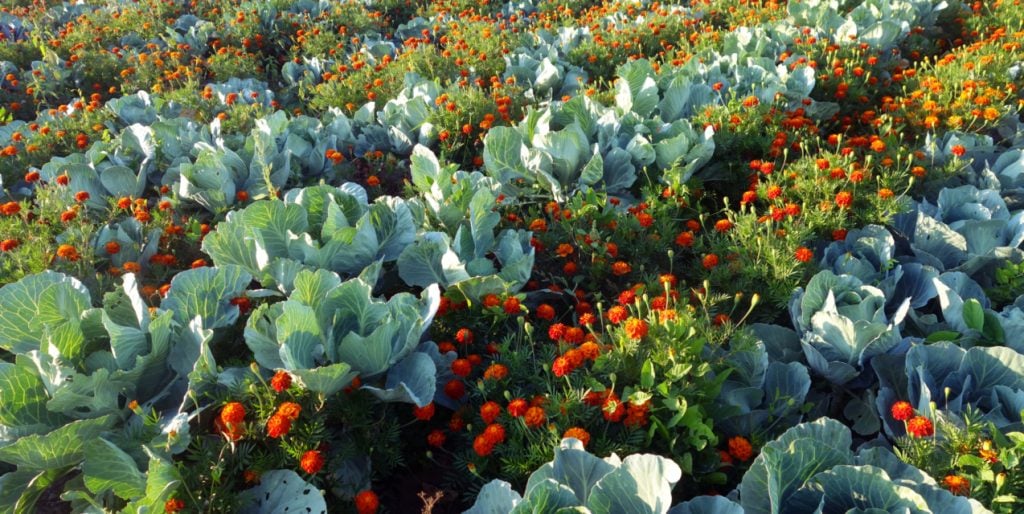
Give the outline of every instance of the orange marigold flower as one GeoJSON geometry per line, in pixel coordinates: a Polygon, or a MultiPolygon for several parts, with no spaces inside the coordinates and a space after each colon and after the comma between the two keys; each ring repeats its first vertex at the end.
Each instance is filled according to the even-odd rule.
{"type": "Polygon", "coordinates": [[[295,421],[301,413],[302,409],[301,405],[294,402],[284,402],[277,408],[276,414],[286,417],[291,421],[295,421]]]}
{"type": "Polygon", "coordinates": [[[636,340],[642,339],[643,337],[647,335],[649,328],[647,322],[641,319],[633,317],[626,320],[624,327],[626,335],[631,339],[636,340]]]}
{"type": "Polygon", "coordinates": [[[510,296],[504,301],[503,305],[503,309],[506,314],[513,315],[518,314],[521,312],[519,299],[513,296],[510,296]]]}
{"type": "Polygon", "coordinates": [[[585,336],[585,333],[582,328],[578,327],[570,327],[566,329],[563,339],[566,343],[577,344],[582,342],[585,336]]]}
{"type": "Polygon", "coordinates": [[[953,494],[961,496],[965,496],[969,494],[970,490],[970,483],[968,479],[964,477],[956,475],[946,475],[943,480],[943,485],[953,494]]]}
{"type": "Polygon", "coordinates": [[[119,253],[121,249],[119,243],[115,241],[111,241],[106,243],[104,247],[107,253],[113,255],[119,253]]]}
{"type": "Polygon", "coordinates": [[[587,341],[580,345],[579,350],[585,359],[592,361],[598,357],[600,353],[600,347],[596,343],[591,341],[587,341]]]}
{"type": "Polygon", "coordinates": [[[627,414],[624,423],[625,426],[634,428],[646,426],[648,422],[648,415],[650,404],[646,402],[642,404],[634,404],[631,400],[627,407],[627,414]]]}
{"type": "Polygon", "coordinates": [[[563,432],[563,438],[574,438],[580,441],[585,448],[590,440],[590,434],[584,429],[580,427],[572,427],[563,432]]]}
{"type": "Polygon", "coordinates": [[[726,219],[721,219],[716,222],[714,227],[716,231],[720,233],[724,233],[728,231],[733,228],[733,224],[730,220],[726,219]]]}
{"type": "Polygon", "coordinates": [[[379,186],[381,182],[379,178],[375,175],[370,175],[367,179],[367,185],[371,187],[375,187],[379,186]]]}
{"type": "Polygon", "coordinates": [[[966,148],[962,145],[957,144],[959,145],[955,145],[951,148],[951,152],[954,156],[958,157],[962,157],[966,152],[966,148]]]}
{"type": "Polygon", "coordinates": [[[552,373],[557,377],[562,377],[572,372],[573,370],[572,366],[569,360],[564,356],[559,356],[554,359],[552,366],[552,373]]]}
{"type": "Polygon", "coordinates": [[[505,429],[502,425],[495,423],[490,423],[485,429],[482,435],[491,443],[495,445],[499,444],[505,441],[506,435],[505,429]]]}
{"type": "Polygon", "coordinates": [[[371,490],[365,490],[358,493],[355,498],[355,503],[358,514],[375,514],[379,507],[379,500],[377,495],[371,490]]]}
{"type": "Polygon", "coordinates": [[[626,408],[617,395],[611,392],[604,400],[601,405],[602,413],[605,420],[611,422],[620,422],[626,416],[626,408]]]}
{"type": "Polygon", "coordinates": [[[291,419],[279,414],[274,414],[269,420],[266,427],[267,429],[267,435],[271,438],[279,438],[285,435],[290,431],[291,425],[291,419]]]}
{"type": "Polygon", "coordinates": [[[498,403],[493,401],[489,401],[480,406],[480,414],[485,424],[491,424],[500,416],[502,409],[498,403]]]}
{"type": "Polygon", "coordinates": [[[813,259],[813,251],[805,247],[801,246],[795,252],[795,256],[796,260],[802,263],[806,263],[813,259]]]}
{"type": "Polygon", "coordinates": [[[536,311],[536,315],[539,319],[551,321],[555,316],[555,309],[551,305],[547,304],[541,304],[536,311]]]}
{"type": "Polygon", "coordinates": [[[516,398],[508,403],[507,410],[510,415],[514,417],[521,417],[526,413],[529,406],[526,400],[522,398],[516,398]]]}
{"type": "Polygon", "coordinates": [[[474,451],[481,457],[486,457],[493,451],[495,444],[490,442],[482,433],[474,438],[473,447],[474,451]]]}
{"type": "Polygon", "coordinates": [[[685,247],[691,247],[694,243],[694,236],[693,232],[689,231],[684,231],[676,236],[675,242],[677,245],[685,247]]]}
{"type": "Polygon", "coordinates": [[[575,251],[571,244],[566,243],[562,243],[558,245],[555,253],[561,257],[564,258],[570,255],[575,251]]]}
{"type": "Polygon", "coordinates": [[[540,407],[534,406],[527,409],[524,416],[524,420],[527,426],[531,428],[536,428],[542,426],[546,421],[546,417],[544,409],[540,407]]]}
{"type": "Polygon", "coordinates": [[[0,242],[0,251],[4,252],[8,252],[13,250],[19,246],[19,242],[15,239],[6,239],[0,242]]]}
{"type": "Polygon", "coordinates": [[[270,382],[271,387],[277,392],[280,393],[286,390],[291,386],[292,378],[288,372],[284,370],[280,370],[275,373],[270,382]]]}
{"type": "Polygon", "coordinates": [[[923,416],[916,416],[907,421],[906,430],[911,437],[918,438],[928,437],[934,435],[934,426],[931,420],[923,416]]]}
{"type": "Polygon", "coordinates": [[[456,375],[462,377],[467,377],[471,373],[472,369],[472,363],[468,360],[463,358],[459,358],[452,362],[451,367],[452,372],[456,375]]]}
{"type": "Polygon", "coordinates": [[[438,429],[434,429],[427,437],[428,445],[439,448],[443,446],[446,440],[446,436],[442,430],[438,429]]]}
{"type": "Polygon", "coordinates": [[[419,420],[424,421],[428,421],[434,416],[435,412],[435,406],[433,402],[432,402],[423,407],[413,406],[413,415],[419,420]]]}
{"type": "Polygon", "coordinates": [[[65,244],[61,244],[58,248],[56,252],[56,256],[72,262],[79,260],[80,256],[78,252],[73,245],[65,244]]]}
{"type": "Polygon", "coordinates": [[[842,191],[837,193],[835,197],[835,204],[840,208],[844,209],[850,207],[852,203],[853,197],[851,193],[846,191],[842,191]]]}
{"type": "Polygon", "coordinates": [[[486,295],[483,299],[483,305],[488,308],[497,306],[501,304],[500,298],[495,294],[491,293],[486,295]]]}
{"type": "Polygon", "coordinates": [[[502,380],[508,376],[509,369],[505,365],[498,363],[493,363],[484,371],[483,378],[486,380],[502,380]]]}
{"type": "Polygon", "coordinates": [[[621,276],[629,273],[632,271],[631,267],[627,262],[623,261],[616,261],[612,266],[612,272],[617,276],[621,276]]]}
{"type": "Polygon", "coordinates": [[[745,438],[741,436],[736,436],[728,439],[728,451],[730,455],[737,460],[743,462],[750,460],[753,455],[753,450],[749,441],[745,438]]]}
{"type": "Polygon", "coordinates": [[[891,189],[887,188],[883,188],[878,191],[878,196],[883,199],[888,199],[893,197],[894,193],[891,189]]]}
{"type": "Polygon", "coordinates": [[[906,421],[912,418],[914,414],[914,409],[910,403],[906,401],[896,401],[891,407],[890,411],[894,420],[899,421],[906,421]]]}
{"type": "Polygon", "coordinates": [[[319,451],[315,450],[309,450],[303,454],[300,460],[300,467],[307,473],[311,475],[317,473],[323,467],[325,460],[319,451]]]}
{"type": "Polygon", "coordinates": [[[455,400],[460,400],[465,394],[465,386],[461,380],[454,379],[445,384],[444,391],[446,395],[455,400]]]}
{"type": "Polygon", "coordinates": [[[629,316],[628,310],[624,306],[620,305],[610,307],[606,315],[607,319],[614,324],[618,324],[626,320],[629,316]]]}
{"type": "Polygon", "coordinates": [[[10,201],[0,206],[0,214],[7,216],[12,216],[20,212],[21,208],[20,204],[14,201],[10,201]]]}
{"type": "Polygon", "coordinates": [[[225,404],[220,413],[220,418],[223,422],[228,424],[235,423],[242,423],[246,415],[244,405],[239,402],[230,402],[225,404]]]}
{"type": "Polygon", "coordinates": [[[706,269],[711,270],[718,266],[719,262],[719,259],[717,255],[712,253],[712,254],[706,254],[702,260],[702,266],[706,269]]]}
{"type": "Polygon", "coordinates": [[[474,334],[470,329],[466,328],[462,328],[457,331],[455,338],[457,342],[464,345],[468,345],[472,343],[474,339],[474,334]]]}
{"type": "Polygon", "coordinates": [[[182,499],[178,498],[171,498],[166,501],[164,505],[165,513],[177,513],[185,508],[185,503],[182,499]]]}

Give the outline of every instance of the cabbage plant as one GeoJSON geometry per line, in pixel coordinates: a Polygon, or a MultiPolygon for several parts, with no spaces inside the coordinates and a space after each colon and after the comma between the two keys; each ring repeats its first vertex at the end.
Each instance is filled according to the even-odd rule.
{"type": "Polygon", "coordinates": [[[436,366],[429,347],[419,345],[440,304],[440,289],[435,285],[426,288],[418,298],[409,293],[399,293],[384,301],[372,296],[374,278],[357,277],[344,281],[336,274],[327,270],[303,270],[295,275],[293,291],[284,302],[260,305],[250,316],[245,329],[245,339],[257,362],[266,369],[284,369],[301,381],[305,388],[329,396],[347,386],[358,375],[368,390],[385,401],[403,401],[424,406],[432,401],[436,388],[436,366]]]}
{"type": "Polygon", "coordinates": [[[492,481],[482,488],[474,504],[465,514],[556,512],[588,512],[594,514],[652,514],[669,512],[672,488],[682,477],[681,469],[671,460],[652,454],[632,455],[622,459],[615,455],[602,459],[585,451],[582,442],[573,438],[565,438],[554,452],[554,459],[536,470],[529,478],[523,496],[514,491],[509,483],[499,480],[492,481]]]}

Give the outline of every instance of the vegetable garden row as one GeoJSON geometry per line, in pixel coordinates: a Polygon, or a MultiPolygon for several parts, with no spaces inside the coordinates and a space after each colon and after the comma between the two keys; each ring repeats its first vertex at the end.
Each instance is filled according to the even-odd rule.
{"type": "Polygon", "coordinates": [[[654,1],[284,0],[16,0],[0,11],[0,503],[3,512],[551,512],[714,514],[801,512],[1016,513],[1024,507],[1024,74],[1024,11],[1017,0],[965,3],[954,0],[698,0],[680,5],[654,1]]]}

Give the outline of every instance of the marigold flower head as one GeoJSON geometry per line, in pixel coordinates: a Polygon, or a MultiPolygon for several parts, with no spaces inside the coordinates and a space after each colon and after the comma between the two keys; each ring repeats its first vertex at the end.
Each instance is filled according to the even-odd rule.
{"type": "Polygon", "coordinates": [[[80,256],[76,248],[69,244],[60,244],[56,252],[56,256],[65,260],[73,262],[79,260],[80,256]]]}
{"type": "Polygon", "coordinates": [[[564,258],[570,255],[575,251],[571,244],[566,243],[562,243],[558,245],[555,253],[561,257],[564,258]]]}
{"type": "Polygon", "coordinates": [[[508,376],[509,369],[505,365],[498,363],[493,363],[484,371],[483,378],[486,380],[502,380],[508,376]]]}
{"type": "Polygon", "coordinates": [[[934,435],[934,426],[931,420],[923,416],[916,416],[907,421],[906,429],[909,435],[915,438],[922,438],[934,435]]]}
{"type": "Polygon", "coordinates": [[[13,250],[19,246],[19,241],[15,239],[6,239],[0,242],[0,251],[4,252],[8,252],[13,250]]]}
{"type": "Polygon", "coordinates": [[[738,461],[745,462],[749,460],[753,455],[753,450],[752,446],[748,440],[741,436],[736,436],[728,439],[728,451],[730,455],[738,461]]]}
{"type": "Polygon", "coordinates": [[[629,313],[627,309],[621,305],[617,305],[610,307],[606,314],[607,319],[614,324],[618,324],[624,321],[629,317],[629,313]]]}
{"type": "Polygon", "coordinates": [[[444,391],[446,395],[455,400],[460,400],[465,394],[465,386],[461,380],[454,379],[445,384],[444,391]]]}
{"type": "Polygon", "coordinates": [[[944,477],[943,484],[949,491],[955,495],[964,496],[968,495],[970,491],[970,483],[968,479],[962,476],[950,474],[944,477]]]}
{"type": "Polygon", "coordinates": [[[495,294],[491,293],[486,295],[483,299],[483,305],[488,308],[495,307],[501,304],[500,298],[495,294]]]}
{"type": "Polygon", "coordinates": [[[314,450],[309,450],[303,454],[300,460],[300,467],[307,473],[311,475],[316,474],[323,467],[325,460],[320,451],[314,450]]]}
{"type": "Polygon", "coordinates": [[[432,401],[423,407],[413,406],[413,415],[419,420],[424,421],[428,421],[434,416],[435,412],[435,406],[432,401]]]}
{"type": "Polygon", "coordinates": [[[480,414],[485,424],[491,424],[500,416],[502,409],[498,403],[493,401],[489,401],[480,406],[480,414]]]}
{"type": "Polygon", "coordinates": [[[490,442],[482,433],[474,438],[473,447],[474,451],[481,457],[486,457],[493,451],[495,444],[490,442]]]}
{"type": "Polygon", "coordinates": [[[185,508],[185,503],[182,499],[178,498],[171,498],[166,501],[164,505],[165,513],[177,513],[185,508]]]}
{"type": "Polygon", "coordinates": [[[276,414],[283,416],[289,419],[289,421],[297,420],[302,410],[302,406],[294,402],[284,402],[277,408],[276,414]]]}
{"type": "Polygon", "coordinates": [[[601,405],[602,413],[605,420],[611,422],[620,422],[626,416],[626,408],[617,395],[612,393],[606,397],[601,405]]]}
{"type": "Polygon", "coordinates": [[[796,260],[802,263],[807,263],[813,259],[813,251],[808,248],[801,246],[795,252],[794,256],[796,260]]]}
{"type": "Polygon", "coordinates": [[[563,432],[563,438],[574,438],[580,441],[585,448],[587,446],[590,440],[590,436],[589,432],[584,429],[580,427],[572,427],[563,432]]]}
{"type": "Polygon", "coordinates": [[[556,313],[554,309],[551,305],[547,304],[541,304],[536,311],[536,316],[540,319],[549,321],[554,319],[556,313]]]}
{"type": "Polygon", "coordinates": [[[472,343],[474,339],[474,334],[470,329],[466,328],[462,328],[457,331],[455,338],[457,342],[464,345],[468,345],[472,343]]]}
{"type": "Polygon", "coordinates": [[[472,370],[472,366],[471,362],[467,359],[463,358],[459,358],[452,362],[451,367],[452,372],[456,375],[461,377],[465,377],[469,375],[472,370]]]}
{"type": "Polygon", "coordinates": [[[511,315],[515,315],[520,313],[520,303],[517,297],[511,296],[505,300],[503,304],[503,309],[505,313],[511,315]]]}
{"type": "Polygon", "coordinates": [[[564,356],[559,356],[554,359],[552,366],[552,373],[557,377],[562,377],[572,372],[573,368],[569,360],[564,356]]]}
{"type": "Polygon", "coordinates": [[[220,413],[220,420],[227,424],[238,423],[243,423],[246,413],[244,405],[239,402],[230,402],[225,404],[220,413]]]}
{"type": "Polygon", "coordinates": [[[358,493],[355,498],[355,503],[358,514],[375,514],[379,507],[380,502],[378,496],[371,490],[365,490],[358,493]]]}
{"type": "Polygon", "coordinates": [[[719,259],[717,255],[712,253],[712,254],[706,254],[702,260],[702,266],[706,269],[711,270],[718,266],[719,262],[719,259]]]}
{"type": "Polygon", "coordinates": [[[835,204],[840,208],[844,209],[849,208],[852,204],[853,197],[851,193],[846,191],[842,191],[837,193],[835,197],[835,204]]]}
{"type": "Polygon", "coordinates": [[[600,354],[600,347],[596,343],[591,341],[587,341],[579,346],[579,350],[585,359],[592,361],[596,359],[600,354]]]}
{"type": "Polygon", "coordinates": [[[427,437],[427,441],[428,445],[438,448],[442,447],[446,440],[446,435],[442,430],[438,429],[434,429],[427,437]]]}
{"type": "Polygon", "coordinates": [[[495,423],[490,423],[485,429],[482,435],[491,443],[494,445],[500,444],[504,442],[506,437],[506,433],[505,429],[502,425],[495,423]]]}
{"type": "Polygon", "coordinates": [[[286,390],[291,386],[292,380],[291,374],[284,370],[280,370],[275,373],[270,382],[271,387],[277,392],[280,393],[286,390]]]}
{"type": "Polygon", "coordinates": [[[908,401],[897,401],[890,407],[891,414],[894,420],[899,421],[906,421],[912,418],[914,414],[914,408],[908,401]]]}
{"type": "Polygon", "coordinates": [[[626,335],[631,339],[636,340],[642,339],[643,337],[647,335],[649,328],[647,322],[638,318],[632,317],[627,319],[624,326],[626,335]]]}
{"type": "Polygon", "coordinates": [[[271,438],[279,438],[285,435],[290,431],[291,425],[291,419],[280,414],[274,414],[269,420],[266,427],[267,429],[267,435],[271,438]]]}
{"type": "Polygon", "coordinates": [[[546,415],[544,409],[538,406],[534,406],[527,409],[524,416],[524,420],[527,426],[531,428],[536,428],[542,426],[546,421],[546,415]]]}
{"type": "Polygon", "coordinates": [[[528,409],[529,405],[525,399],[521,398],[516,398],[508,403],[507,410],[510,415],[514,417],[519,417],[524,416],[528,409]]]}
{"type": "Polygon", "coordinates": [[[631,273],[632,269],[628,262],[622,261],[616,261],[612,266],[612,271],[614,275],[618,276],[622,276],[631,273]]]}

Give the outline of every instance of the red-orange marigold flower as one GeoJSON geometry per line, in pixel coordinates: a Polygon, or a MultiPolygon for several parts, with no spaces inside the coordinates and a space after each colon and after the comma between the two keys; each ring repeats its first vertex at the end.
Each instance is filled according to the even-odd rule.
{"type": "Polygon", "coordinates": [[[483,378],[486,380],[501,380],[507,377],[509,371],[508,370],[507,366],[499,363],[493,363],[484,371],[483,378]]]}
{"type": "Polygon", "coordinates": [[[290,421],[295,421],[301,413],[302,409],[301,405],[294,402],[284,402],[277,408],[276,414],[286,417],[290,421]]]}
{"type": "Polygon", "coordinates": [[[455,400],[460,400],[465,394],[465,386],[462,381],[453,379],[446,384],[444,388],[444,391],[446,395],[455,400]]]}
{"type": "Polygon", "coordinates": [[[517,297],[511,296],[505,300],[503,304],[503,309],[505,313],[511,315],[515,315],[520,313],[520,303],[517,297]]]}
{"type": "Polygon", "coordinates": [[[922,416],[916,416],[907,421],[907,432],[912,437],[919,438],[928,437],[934,435],[934,426],[931,420],[922,416]]]}
{"type": "Polygon", "coordinates": [[[182,499],[178,498],[171,498],[166,501],[164,505],[165,513],[177,513],[185,508],[185,503],[182,499]]]}
{"type": "Polygon", "coordinates": [[[718,266],[719,262],[719,257],[715,254],[707,254],[702,260],[702,266],[709,270],[713,269],[718,266]]]}
{"type": "Polygon", "coordinates": [[[355,503],[358,514],[375,514],[379,507],[379,500],[377,495],[371,490],[365,490],[358,493],[355,498],[355,503]]]}
{"type": "Polygon", "coordinates": [[[528,411],[529,406],[526,400],[522,398],[518,398],[511,400],[507,407],[507,410],[510,415],[514,417],[520,417],[524,415],[528,411]]]}
{"type": "Polygon", "coordinates": [[[315,474],[323,467],[325,460],[319,451],[315,450],[309,450],[303,454],[300,460],[300,466],[307,474],[315,474]]]}
{"type": "Polygon", "coordinates": [[[446,440],[446,436],[443,431],[439,429],[434,429],[427,437],[427,441],[428,445],[439,448],[443,446],[446,440]]]}
{"type": "Polygon", "coordinates": [[[493,401],[489,401],[480,406],[480,414],[485,424],[491,424],[499,417],[502,411],[501,405],[493,401]]]}
{"type": "Polygon", "coordinates": [[[627,319],[624,326],[626,335],[631,339],[636,340],[642,339],[643,337],[647,335],[649,328],[647,322],[638,318],[632,317],[627,319]]]}
{"type": "Polygon", "coordinates": [[[946,475],[943,480],[943,485],[952,493],[956,495],[965,496],[969,494],[970,490],[970,483],[968,479],[964,477],[956,475],[946,475]]]}
{"type": "Polygon", "coordinates": [[[488,456],[493,450],[495,444],[491,442],[482,434],[474,437],[473,448],[474,450],[479,456],[484,457],[488,456]]]}
{"type": "Polygon", "coordinates": [[[0,242],[0,251],[4,252],[8,252],[13,250],[19,246],[19,241],[15,239],[7,239],[0,242]]]}
{"type": "Polygon", "coordinates": [[[413,415],[419,420],[424,421],[428,421],[434,416],[435,412],[435,406],[433,402],[432,402],[423,407],[413,406],[413,415]]]}
{"type": "Polygon", "coordinates": [[[580,427],[572,427],[563,432],[563,438],[574,438],[580,441],[585,448],[587,446],[590,440],[590,434],[584,429],[580,427]]]}
{"type": "Polygon", "coordinates": [[[483,305],[488,308],[495,307],[501,304],[500,298],[495,294],[491,293],[486,295],[483,299],[483,305]]]}
{"type": "Polygon", "coordinates": [[[752,446],[748,440],[741,436],[736,436],[728,439],[728,451],[730,455],[738,461],[745,462],[749,460],[753,455],[753,450],[752,446]]]}
{"type": "Polygon", "coordinates": [[[808,248],[801,246],[796,250],[795,255],[796,260],[802,263],[806,263],[813,259],[813,251],[808,248]]]}
{"type": "Polygon", "coordinates": [[[554,318],[556,313],[554,309],[551,305],[547,304],[541,304],[536,311],[536,315],[539,319],[551,321],[554,318]]]}
{"type": "Polygon", "coordinates": [[[835,197],[835,204],[839,207],[844,209],[850,207],[852,203],[853,197],[851,193],[846,191],[842,191],[837,193],[835,197]]]}
{"type": "Polygon", "coordinates": [[[606,315],[608,320],[614,324],[618,324],[626,320],[629,316],[628,310],[624,307],[620,305],[610,307],[606,315]]]}
{"type": "Polygon", "coordinates": [[[914,408],[908,401],[897,401],[890,407],[891,414],[894,420],[899,421],[906,421],[912,418],[914,414],[914,408]]]}
{"type": "Polygon", "coordinates": [[[270,382],[271,387],[277,392],[280,393],[286,390],[291,386],[292,378],[288,372],[284,370],[280,370],[275,373],[270,382]]]}
{"type": "Polygon", "coordinates": [[[564,356],[559,356],[554,359],[552,366],[552,373],[557,377],[562,377],[572,372],[573,370],[572,366],[568,359],[564,356]]]}
{"type": "Polygon", "coordinates": [[[285,435],[290,431],[291,425],[291,419],[279,414],[274,414],[269,420],[267,424],[267,435],[272,438],[279,438],[285,435]]]}
{"type": "Polygon", "coordinates": [[[472,343],[474,339],[474,334],[470,329],[466,328],[462,328],[457,331],[455,338],[457,342],[464,345],[468,345],[472,343]]]}
{"type": "Polygon", "coordinates": [[[527,409],[524,416],[524,420],[527,426],[531,428],[538,428],[546,422],[546,415],[544,409],[540,407],[534,406],[527,409]]]}
{"type": "Polygon", "coordinates": [[[463,358],[459,358],[452,362],[451,367],[452,372],[456,375],[462,377],[467,377],[471,373],[472,369],[472,365],[470,361],[463,358]]]}
{"type": "Polygon", "coordinates": [[[225,424],[242,423],[246,415],[244,405],[239,402],[230,402],[225,404],[220,413],[220,418],[225,424]]]}

